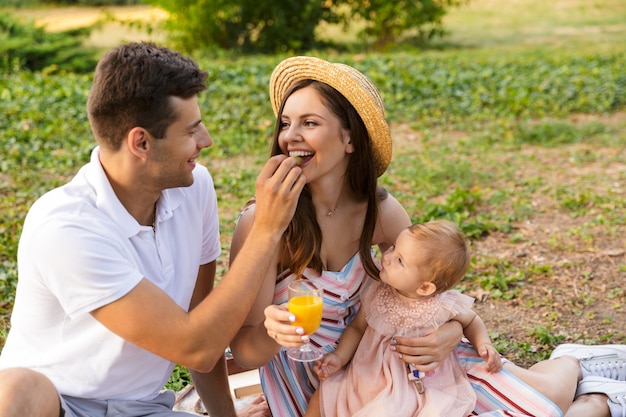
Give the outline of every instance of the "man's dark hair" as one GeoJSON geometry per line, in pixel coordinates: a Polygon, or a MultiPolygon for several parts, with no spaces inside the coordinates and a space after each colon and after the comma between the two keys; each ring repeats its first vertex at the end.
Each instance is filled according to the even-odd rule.
{"type": "Polygon", "coordinates": [[[127,133],[134,127],[143,127],[156,139],[164,137],[168,126],[175,121],[178,116],[171,104],[170,97],[189,98],[206,89],[207,73],[199,69],[198,65],[190,58],[170,49],[150,43],[130,43],[118,47],[106,53],[97,65],[92,86],[87,103],[87,109],[93,133],[100,145],[114,151],[118,150],[127,133]]]}

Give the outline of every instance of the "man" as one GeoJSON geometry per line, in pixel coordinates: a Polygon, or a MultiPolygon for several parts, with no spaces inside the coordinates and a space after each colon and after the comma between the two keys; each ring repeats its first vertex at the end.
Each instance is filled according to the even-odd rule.
{"type": "Polygon", "coordinates": [[[201,151],[213,142],[202,122],[196,95],[206,88],[206,74],[191,59],[155,44],[131,43],[111,50],[99,62],[87,103],[88,115],[97,144],[89,161],[71,182],[42,196],[27,214],[18,250],[18,283],[11,328],[0,359],[0,416],[26,417],[181,416],[172,410],[174,393],[161,391],[176,363],[190,368],[200,395],[212,416],[236,416],[228,388],[223,352],[247,316],[267,270],[281,236],[292,216],[305,180],[295,158],[278,156],[269,160],[256,181],[256,216],[251,237],[218,287],[213,290],[217,257],[220,251],[217,205],[212,179],[207,170],[195,162],[201,151]]]}

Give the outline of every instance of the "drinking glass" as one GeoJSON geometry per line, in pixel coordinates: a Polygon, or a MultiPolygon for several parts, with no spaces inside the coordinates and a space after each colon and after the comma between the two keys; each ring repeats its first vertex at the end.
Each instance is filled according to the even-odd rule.
{"type": "MultiPolygon", "coordinates": [[[[302,327],[306,335],[311,335],[319,328],[322,316],[323,298],[323,290],[316,288],[311,284],[303,280],[295,280],[288,284],[288,297],[289,295],[288,309],[296,318],[292,325],[302,327]]],[[[304,362],[320,360],[324,352],[313,345],[309,342],[299,347],[295,347],[287,349],[287,353],[288,357],[295,361],[304,362]]]]}

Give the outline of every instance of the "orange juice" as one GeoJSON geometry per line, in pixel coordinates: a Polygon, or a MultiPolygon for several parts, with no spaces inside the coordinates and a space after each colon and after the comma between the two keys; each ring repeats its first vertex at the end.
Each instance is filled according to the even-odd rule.
{"type": "Polygon", "coordinates": [[[301,295],[290,298],[288,305],[288,310],[296,316],[296,320],[293,325],[302,327],[307,335],[313,334],[317,330],[321,323],[323,302],[321,297],[309,295],[301,295]]]}

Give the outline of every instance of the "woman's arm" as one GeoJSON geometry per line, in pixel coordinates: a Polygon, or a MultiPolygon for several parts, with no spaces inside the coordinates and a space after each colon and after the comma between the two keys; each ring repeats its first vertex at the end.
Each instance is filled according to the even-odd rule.
{"type": "Polygon", "coordinates": [[[381,201],[379,208],[379,217],[374,234],[372,245],[378,245],[382,254],[392,245],[394,244],[396,239],[400,232],[411,225],[410,217],[402,205],[389,193],[386,198],[381,201]]]}

